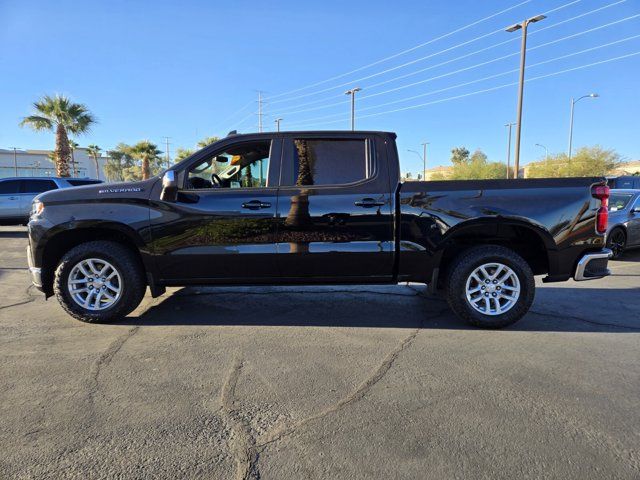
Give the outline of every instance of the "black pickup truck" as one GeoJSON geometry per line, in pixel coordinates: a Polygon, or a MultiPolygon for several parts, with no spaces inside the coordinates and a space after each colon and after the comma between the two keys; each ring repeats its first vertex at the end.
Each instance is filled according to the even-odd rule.
{"type": "Polygon", "coordinates": [[[606,277],[609,251],[604,248],[609,191],[604,178],[410,182],[401,183],[395,133],[326,131],[231,135],[197,152],[158,176],[142,182],[99,185],[44,193],[35,200],[29,226],[29,262],[33,283],[49,297],[55,294],[67,313],[84,322],[104,322],[127,315],[139,304],[148,286],[153,297],[163,294],[166,286],[203,285],[385,284],[401,282],[425,282],[433,292],[443,292],[455,314],[480,327],[502,327],[517,321],[527,312],[534,298],[534,275],[544,275],[545,283],[606,277]]]}

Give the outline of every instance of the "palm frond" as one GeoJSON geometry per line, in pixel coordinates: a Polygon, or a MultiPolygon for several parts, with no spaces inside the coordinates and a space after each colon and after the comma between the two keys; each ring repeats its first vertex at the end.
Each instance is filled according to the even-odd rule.
{"type": "Polygon", "coordinates": [[[48,118],[44,116],[36,115],[31,115],[23,118],[20,123],[20,127],[29,126],[34,130],[37,131],[52,130],[54,127],[54,123],[48,118]]]}

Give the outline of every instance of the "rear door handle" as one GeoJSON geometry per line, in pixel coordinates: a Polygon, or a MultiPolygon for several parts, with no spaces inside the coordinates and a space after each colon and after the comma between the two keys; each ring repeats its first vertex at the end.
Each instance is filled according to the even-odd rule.
{"type": "Polygon", "coordinates": [[[361,200],[354,202],[354,205],[359,207],[366,208],[371,208],[385,205],[386,202],[382,201],[376,201],[375,199],[371,198],[365,198],[361,200]]]}
{"type": "Polygon", "coordinates": [[[18,197],[12,196],[7,199],[11,200],[18,200],[18,197]]]}
{"type": "Polygon", "coordinates": [[[246,209],[255,210],[266,208],[270,208],[271,207],[271,203],[265,202],[263,202],[259,200],[253,200],[248,202],[242,203],[242,208],[246,209]]]}

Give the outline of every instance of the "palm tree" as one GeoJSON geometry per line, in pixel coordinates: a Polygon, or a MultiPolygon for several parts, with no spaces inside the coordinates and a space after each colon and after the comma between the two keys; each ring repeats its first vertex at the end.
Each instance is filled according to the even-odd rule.
{"type": "Polygon", "coordinates": [[[74,155],[75,149],[80,145],[71,139],[69,139],[69,144],[71,152],[71,161],[73,172],[73,176],[76,177],[78,176],[78,173],[74,155]]]}
{"type": "Polygon", "coordinates": [[[199,148],[203,148],[218,141],[219,137],[214,136],[210,136],[204,138],[197,143],[197,147],[199,148]]]}
{"type": "Polygon", "coordinates": [[[141,161],[141,166],[142,180],[147,180],[150,176],[150,166],[152,161],[157,161],[162,152],[158,149],[156,145],[146,140],[137,143],[137,144],[132,147],[132,156],[141,161]]]}
{"type": "Polygon", "coordinates": [[[97,179],[99,179],[100,174],[99,173],[99,168],[98,157],[100,156],[101,148],[94,144],[92,144],[87,146],[87,150],[89,155],[93,157],[95,163],[97,179]]]}
{"type": "Polygon", "coordinates": [[[95,119],[85,105],[71,102],[68,98],[62,95],[50,96],[46,95],[39,100],[33,103],[35,113],[22,119],[20,126],[29,126],[36,131],[56,131],[56,144],[55,148],[56,160],[56,174],[61,177],[69,177],[70,148],[69,144],[68,133],[81,134],[88,132],[95,119]]]}

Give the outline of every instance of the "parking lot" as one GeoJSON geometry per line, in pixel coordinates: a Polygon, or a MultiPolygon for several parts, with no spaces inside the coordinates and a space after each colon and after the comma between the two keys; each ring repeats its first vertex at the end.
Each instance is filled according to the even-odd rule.
{"type": "Polygon", "coordinates": [[[455,318],[441,299],[429,297],[422,285],[404,285],[383,287],[191,288],[171,289],[159,299],[149,298],[126,320],[110,325],[85,325],[68,317],[54,299],[47,301],[29,285],[25,253],[26,228],[0,226],[0,452],[1,478],[252,478],[275,479],[324,478],[640,478],[640,251],[610,264],[614,275],[602,281],[541,285],[531,312],[517,325],[501,331],[472,330],[455,318]]]}

